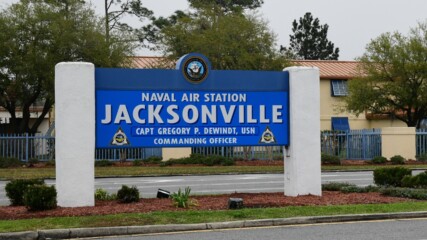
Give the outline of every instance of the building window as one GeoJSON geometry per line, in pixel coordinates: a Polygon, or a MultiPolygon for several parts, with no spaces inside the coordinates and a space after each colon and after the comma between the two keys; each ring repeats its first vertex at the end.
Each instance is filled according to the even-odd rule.
{"type": "Polygon", "coordinates": [[[332,117],[331,120],[332,126],[332,130],[341,131],[346,131],[350,130],[349,121],[348,122],[348,117],[332,117]]]}
{"type": "Polygon", "coordinates": [[[331,80],[331,95],[334,96],[347,96],[348,94],[347,80],[331,80]]]}

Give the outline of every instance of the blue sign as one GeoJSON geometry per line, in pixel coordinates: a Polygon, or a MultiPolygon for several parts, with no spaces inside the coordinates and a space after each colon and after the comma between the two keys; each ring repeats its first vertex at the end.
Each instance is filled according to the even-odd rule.
{"type": "Polygon", "coordinates": [[[239,71],[220,71],[212,70],[209,61],[201,54],[190,54],[183,57],[178,61],[176,70],[145,69],[96,69],[95,75],[96,83],[96,147],[100,148],[121,147],[183,147],[204,146],[289,145],[289,120],[288,97],[289,81],[287,72],[239,71]]]}

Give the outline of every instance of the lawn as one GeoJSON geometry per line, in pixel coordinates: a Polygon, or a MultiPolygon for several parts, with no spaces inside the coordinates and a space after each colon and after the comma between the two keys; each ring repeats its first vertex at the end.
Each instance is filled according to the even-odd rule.
{"type": "MultiPolygon", "coordinates": [[[[115,167],[95,167],[95,177],[137,176],[159,176],[182,175],[193,175],[236,174],[265,173],[283,173],[283,166],[277,165],[253,166],[198,166],[193,165],[189,166],[168,166],[164,167],[154,166],[137,166],[115,167]]],[[[55,167],[50,167],[48,168],[14,168],[0,169],[0,179],[2,180],[38,178],[46,179],[47,178],[55,178],[55,167]]],[[[395,167],[396,165],[346,165],[342,166],[322,166],[322,171],[352,171],[373,170],[380,167],[395,167]]],[[[412,169],[427,169],[427,165],[403,165],[406,167],[412,169]]]]}
{"type": "Polygon", "coordinates": [[[12,220],[0,220],[0,232],[14,232],[47,229],[95,227],[125,226],[146,225],[171,224],[179,224],[200,223],[230,221],[243,220],[298,217],[309,216],[320,216],[352,214],[391,213],[400,212],[427,211],[427,202],[410,202],[406,202],[387,204],[371,204],[349,205],[319,206],[304,206],[273,208],[250,208],[238,210],[208,211],[196,211],[192,210],[186,211],[176,211],[141,213],[136,213],[78,217],[57,217],[34,219],[12,220]]]}

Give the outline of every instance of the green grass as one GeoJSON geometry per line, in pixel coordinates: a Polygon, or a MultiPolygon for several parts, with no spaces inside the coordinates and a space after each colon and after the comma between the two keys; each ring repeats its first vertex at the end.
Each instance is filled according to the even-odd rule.
{"type": "Polygon", "coordinates": [[[341,171],[351,171],[356,170],[354,171],[361,170],[374,170],[378,168],[382,168],[387,167],[385,168],[391,167],[389,168],[399,166],[404,167],[410,169],[427,169],[427,165],[355,165],[351,166],[347,165],[340,166],[336,165],[338,166],[322,166],[322,171],[330,171],[334,170],[341,171]]]}
{"type": "MultiPolygon", "coordinates": [[[[98,177],[131,176],[152,176],[185,175],[196,175],[221,174],[272,173],[283,173],[283,166],[169,166],[165,167],[149,166],[132,166],[128,167],[95,167],[95,176],[98,177]]],[[[39,178],[55,178],[55,168],[9,168],[7,169],[0,169],[0,179],[5,180],[39,178]]],[[[322,166],[322,171],[330,171],[335,170],[340,171],[363,170],[373,170],[380,167],[395,167],[395,165],[358,165],[356,166],[322,166]]],[[[402,165],[405,167],[412,169],[427,169],[427,165],[402,165]]]]}
{"type": "Polygon", "coordinates": [[[213,211],[180,211],[162,212],[142,213],[122,214],[98,216],[72,217],[63,217],[17,220],[0,220],[0,232],[8,232],[29,231],[33,230],[67,228],[96,227],[125,226],[140,225],[173,224],[184,224],[244,220],[276,218],[284,218],[308,216],[320,216],[333,215],[354,214],[377,213],[407,212],[416,211],[427,211],[427,202],[401,202],[403,203],[383,204],[349,205],[321,206],[306,206],[275,208],[264,208],[233,210],[213,211]]]}
{"type": "MultiPolygon", "coordinates": [[[[279,173],[283,172],[283,166],[183,166],[151,167],[139,166],[140,167],[131,166],[129,167],[95,167],[95,176],[98,177],[127,176],[154,176],[161,175],[165,176],[170,175],[186,175],[209,174],[243,173],[262,173],[264,172],[279,173]]],[[[10,168],[8,169],[0,169],[0,179],[8,180],[17,179],[40,178],[55,178],[55,168],[10,168]]]]}

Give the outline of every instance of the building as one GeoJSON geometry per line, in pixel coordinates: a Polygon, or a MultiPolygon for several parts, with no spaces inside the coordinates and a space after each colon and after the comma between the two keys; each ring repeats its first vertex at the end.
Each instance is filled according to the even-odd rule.
{"type": "Polygon", "coordinates": [[[320,71],[320,94],[321,114],[320,118],[322,130],[337,130],[360,129],[367,129],[389,127],[406,127],[405,123],[399,120],[393,118],[387,115],[380,115],[367,112],[358,116],[355,115],[346,111],[343,106],[343,97],[348,96],[348,81],[350,81],[358,75],[357,68],[359,62],[353,61],[337,61],[315,60],[303,60],[301,61],[295,61],[296,64],[301,66],[318,67],[320,71]]]}

